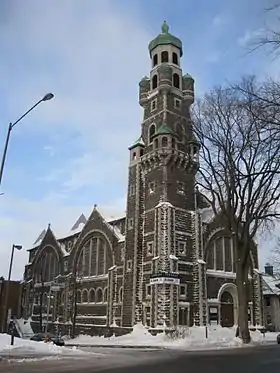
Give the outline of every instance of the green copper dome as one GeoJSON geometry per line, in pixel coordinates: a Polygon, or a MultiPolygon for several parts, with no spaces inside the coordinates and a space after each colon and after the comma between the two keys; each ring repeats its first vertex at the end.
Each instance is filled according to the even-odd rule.
{"type": "Polygon", "coordinates": [[[170,127],[166,124],[162,124],[155,132],[154,136],[161,135],[174,135],[174,133],[170,127]]]}
{"type": "Polygon", "coordinates": [[[183,54],[182,47],[182,43],[180,39],[176,37],[169,33],[169,27],[166,22],[165,20],[161,28],[162,30],[161,34],[159,34],[156,38],[151,41],[149,45],[149,48],[150,56],[153,49],[160,45],[167,45],[171,44],[180,49],[180,54],[181,58],[183,54]]]}

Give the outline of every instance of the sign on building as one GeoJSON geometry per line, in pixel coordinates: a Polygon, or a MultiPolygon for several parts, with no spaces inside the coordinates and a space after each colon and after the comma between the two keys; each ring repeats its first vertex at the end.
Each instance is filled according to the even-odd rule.
{"type": "Polygon", "coordinates": [[[155,277],[150,279],[150,285],[161,284],[178,285],[180,284],[180,280],[179,278],[165,277],[155,277]]]}

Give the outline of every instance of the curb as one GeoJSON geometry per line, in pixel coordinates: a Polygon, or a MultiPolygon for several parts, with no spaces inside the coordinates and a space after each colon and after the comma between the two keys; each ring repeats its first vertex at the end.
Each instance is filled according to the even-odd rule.
{"type": "Polygon", "coordinates": [[[135,345],[105,345],[99,344],[101,345],[82,344],[70,344],[66,343],[65,346],[66,347],[89,348],[113,348],[132,349],[157,349],[159,350],[164,349],[167,347],[155,346],[143,345],[139,346],[135,345]]]}

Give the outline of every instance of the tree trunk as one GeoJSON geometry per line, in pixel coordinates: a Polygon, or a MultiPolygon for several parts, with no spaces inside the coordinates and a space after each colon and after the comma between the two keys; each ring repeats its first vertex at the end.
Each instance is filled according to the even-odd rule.
{"type": "Polygon", "coordinates": [[[244,266],[241,260],[238,260],[236,268],[236,278],[238,297],[238,337],[242,339],[243,343],[247,344],[250,343],[251,339],[248,324],[248,288],[247,290],[248,282],[248,273],[247,266],[244,266]]]}

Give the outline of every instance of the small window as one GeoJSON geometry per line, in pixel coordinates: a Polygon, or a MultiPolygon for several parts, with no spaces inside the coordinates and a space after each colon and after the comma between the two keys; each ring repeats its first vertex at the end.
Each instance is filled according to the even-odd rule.
{"type": "Polygon", "coordinates": [[[134,219],[133,218],[129,218],[128,221],[128,229],[132,229],[134,225],[134,219]]]}
{"type": "Polygon", "coordinates": [[[108,289],[107,286],[104,290],[103,295],[103,301],[105,304],[108,300],[108,289]]]}
{"type": "Polygon", "coordinates": [[[121,303],[123,302],[123,287],[121,286],[119,290],[118,296],[119,296],[118,302],[121,303]]]}
{"type": "Polygon", "coordinates": [[[140,156],[141,158],[144,154],[144,150],[142,149],[140,149],[140,156]]]}
{"type": "Polygon", "coordinates": [[[175,140],[173,137],[171,143],[173,149],[175,149],[176,145],[175,140]]]}
{"type": "Polygon", "coordinates": [[[158,56],[156,53],[153,57],[153,67],[157,65],[158,63],[158,56]]]}
{"type": "Polygon", "coordinates": [[[151,111],[152,111],[156,110],[157,106],[157,100],[156,99],[152,101],[151,104],[151,111]]]}
{"type": "Polygon", "coordinates": [[[185,284],[181,285],[180,286],[180,295],[179,293],[180,298],[186,298],[187,296],[187,285],[185,284]]]}
{"type": "Polygon", "coordinates": [[[266,297],[265,300],[266,305],[268,308],[271,304],[270,301],[270,297],[266,297]]]}
{"type": "Polygon", "coordinates": [[[96,303],[102,303],[103,301],[103,292],[101,288],[98,288],[96,292],[96,303]]]}
{"type": "Polygon", "coordinates": [[[146,297],[151,297],[151,286],[152,285],[148,284],[146,286],[146,297]]]}
{"type": "Polygon", "coordinates": [[[186,242],[182,241],[178,241],[178,251],[179,255],[186,255],[186,242]]]}
{"type": "Polygon", "coordinates": [[[64,261],[64,272],[67,272],[68,270],[68,261],[64,261]]]}
{"type": "Polygon", "coordinates": [[[179,89],[180,87],[180,79],[178,74],[176,73],[174,73],[173,76],[173,85],[174,87],[179,89]]]}
{"type": "Polygon", "coordinates": [[[131,271],[132,269],[132,260],[131,259],[127,261],[127,271],[131,271]]]}
{"type": "Polygon", "coordinates": [[[72,242],[70,241],[68,241],[67,246],[68,250],[70,251],[72,247],[72,242]]]}
{"type": "Polygon", "coordinates": [[[147,256],[152,256],[153,254],[153,241],[149,242],[147,242],[147,256]]]}
{"type": "Polygon", "coordinates": [[[163,51],[162,53],[161,51],[161,62],[163,63],[167,63],[169,59],[168,53],[167,51],[163,51]]]}
{"type": "Polygon", "coordinates": [[[149,193],[151,194],[155,192],[155,182],[150,182],[148,185],[149,193]]]}
{"type": "Polygon", "coordinates": [[[163,137],[162,140],[162,147],[167,147],[168,145],[168,141],[167,137],[163,137]]]}
{"type": "Polygon", "coordinates": [[[157,149],[158,149],[159,145],[158,139],[155,139],[154,144],[154,148],[157,149]]]}
{"type": "Polygon", "coordinates": [[[179,122],[176,126],[176,131],[178,139],[178,141],[182,142],[183,140],[183,128],[181,124],[179,122]]]}
{"type": "Polygon", "coordinates": [[[177,181],[177,194],[181,194],[181,195],[185,194],[185,184],[183,182],[179,181],[177,181]]]}
{"type": "Polygon", "coordinates": [[[157,74],[155,74],[152,79],[152,89],[156,89],[158,85],[158,78],[157,74]]]}
{"type": "Polygon", "coordinates": [[[132,160],[136,160],[137,156],[136,152],[133,152],[132,155],[132,160]]]}
{"type": "Polygon", "coordinates": [[[95,301],[95,290],[93,289],[92,288],[89,292],[89,301],[90,303],[94,303],[95,301]]]}
{"type": "Polygon", "coordinates": [[[178,65],[178,57],[177,53],[173,52],[172,55],[172,62],[177,65],[178,65]]]}
{"type": "Polygon", "coordinates": [[[180,100],[176,98],[174,100],[174,107],[178,109],[182,108],[181,107],[181,100],[180,100]]]}
{"type": "Polygon", "coordinates": [[[153,142],[152,141],[152,138],[155,133],[155,130],[156,128],[154,124],[152,124],[149,128],[149,143],[153,142]]]}

